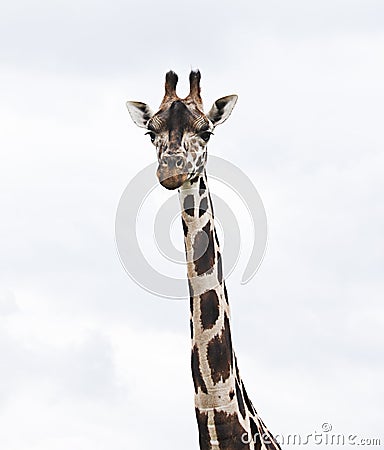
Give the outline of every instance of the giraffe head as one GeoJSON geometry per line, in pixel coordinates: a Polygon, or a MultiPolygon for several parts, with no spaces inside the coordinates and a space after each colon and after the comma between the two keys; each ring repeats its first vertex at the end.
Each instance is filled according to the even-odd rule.
{"type": "Polygon", "coordinates": [[[187,97],[183,99],[179,98],[176,93],[176,88],[178,77],[175,72],[171,71],[166,74],[165,87],[165,94],[158,112],[154,113],[147,104],[140,102],[127,101],[127,107],[135,124],[148,130],[146,134],[150,136],[151,142],[156,146],[158,162],[157,176],[161,184],[168,189],[176,189],[188,181],[192,181],[197,178],[204,169],[207,158],[207,144],[216,126],[222,123],[229,117],[237,100],[237,95],[230,95],[216,100],[209,112],[204,114],[200,91],[200,71],[194,71],[190,72],[190,91],[187,97]]]}

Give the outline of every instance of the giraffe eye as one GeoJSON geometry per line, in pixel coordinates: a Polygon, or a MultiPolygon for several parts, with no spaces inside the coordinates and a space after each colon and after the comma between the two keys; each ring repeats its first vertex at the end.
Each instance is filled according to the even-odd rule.
{"type": "Polygon", "coordinates": [[[152,143],[154,143],[155,137],[156,139],[156,134],[154,132],[150,131],[149,130],[146,134],[145,132],[145,135],[149,135],[152,143]]]}
{"type": "Polygon", "coordinates": [[[202,133],[201,132],[200,137],[206,142],[208,142],[210,138],[210,137],[213,133],[210,132],[210,131],[206,131],[202,133]]]}

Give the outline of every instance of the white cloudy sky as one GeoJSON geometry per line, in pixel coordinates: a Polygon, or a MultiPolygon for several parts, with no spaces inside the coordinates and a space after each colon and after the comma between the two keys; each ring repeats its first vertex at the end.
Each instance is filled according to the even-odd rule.
{"type": "Polygon", "coordinates": [[[384,396],[383,334],[384,176],[384,5],[380,0],[256,1],[135,2],[131,0],[104,2],[84,0],[18,1],[2,3],[0,18],[0,213],[0,287],[0,446],[2,450],[104,450],[198,448],[189,366],[188,302],[161,300],[137,287],[121,268],[115,246],[114,221],[118,201],[127,183],[136,173],[155,160],[154,152],[143,132],[132,124],[123,103],[128,99],[146,101],[156,108],[162,98],[164,73],[171,68],[180,74],[180,94],[187,94],[187,76],[192,66],[201,68],[204,99],[207,106],[220,96],[237,93],[240,99],[229,121],[217,130],[209,152],[227,159],[249,174],[264,201],[269,223],[269,242],[266,257],[255,279],[241,287],[239,271],[227,282],[232,303],[234,338],[242,372],[251,398],[274,433],[311,433],[320,430],[322,422],[330,422],[335,432],[381,439],[384,396]]]}

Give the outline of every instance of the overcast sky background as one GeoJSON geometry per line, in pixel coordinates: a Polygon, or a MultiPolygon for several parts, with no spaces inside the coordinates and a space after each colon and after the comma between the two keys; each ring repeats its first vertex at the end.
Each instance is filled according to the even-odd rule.
{"type": "Polygon", "coordinates": [[[114,220],[119,199],[129,180],[156,158],[153,147],[131,121],[125,107],[126,99],[146,101],[156,110],[163,95],[164,73],[171,68],[179,74],[179,95],[187,95],[189,69],[200,67],[205,108],[220,96],[237,93],[240,99],[230,119],[217,129],[208,152],[227,159],[247,173],[262,197],[268,217],[269,239],[266,256],[255,278],[245,286],[239,285],[245,258],[228,282],[233,318],[233,336],[242,374],[254,404],[273,433],[315,433],[325,421],[333,424],[333,432],[383,439],[384,371],[383,349],[384,189],[384,3],[378,0],[268,1],[227,1],[163,2],[18,1],[2,3],[0,17],[0,235],[0,424],[1,450],[101,450],[198,449],[190,371],[189,306],[186,301],[162,300],[135,286],[120,264],[115,245],[114,220]]]}

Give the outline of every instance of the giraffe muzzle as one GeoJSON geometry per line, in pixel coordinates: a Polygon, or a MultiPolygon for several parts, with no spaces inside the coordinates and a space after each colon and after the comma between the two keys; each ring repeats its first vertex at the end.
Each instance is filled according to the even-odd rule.
{"type": "Polygon", "coordinates": [[[184,156],[164,155],[161,159],[157,170],[157,174],[160,184],[166,188],[171,190],[179,188],[188,178],[188,173],[186,170],[186,164],[184,156]]]}

